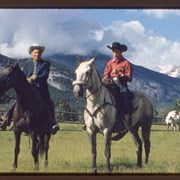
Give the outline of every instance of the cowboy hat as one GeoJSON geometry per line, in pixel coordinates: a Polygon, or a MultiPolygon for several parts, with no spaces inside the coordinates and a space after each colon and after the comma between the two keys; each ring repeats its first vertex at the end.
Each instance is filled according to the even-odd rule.
{"type": "Polygon", "coordinates": [[[112,45],[112,47],[108,46],[107,47],[112,50],[119,50],[123,52],[127,51],[127,46],[125,44],[121,44],[118,42],[113,42],[112,45]]]}
{"type": "Polygon", "coordinates": [[[34,45],[30,46],[28,50],[29,54],[31,54],[31,53],[34,49],[38,49],[41,50],[42,54],[44,52],[45,48],[44,46],[40,46],[39,44],[32,44],[34,45]]]}

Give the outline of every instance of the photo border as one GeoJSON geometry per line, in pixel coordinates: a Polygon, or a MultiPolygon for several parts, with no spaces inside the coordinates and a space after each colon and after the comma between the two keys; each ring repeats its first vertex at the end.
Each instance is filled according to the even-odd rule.
{"type": "Polygon", "coordinates": [[[174,0],[125,0],[25,0],[17,0],[13,1],[7,0],[1,0],[0,3],[0,8],[109,8],[144,8],[169,8],[179,8],[180,6],[180,1],[174,0]]]}
{"type": "MultiPolygon", "coordinates": [[[[91,9],[89,8],[102,9],[129,9],[127,8],[136,9],[176,9],[180,8],[180,1],[174,0],[117,0],[27,0],[29,1],[21,0],[12,1],[8,0],[0,0],[0,8],[15,8],[19,9],[24,8],[32,9],[39,8],[56,9],[60,9],[68,8],[66,9],[86,8],[91,9]]],[[[66,175],[53,174],[51,173],[47,174],[41,173],[27,174],[19,173],[21,174],[12,173],[14,174],[8,173],[0,173],[0,179],[3,180],[24,180],[25,177],[27,180],[31,180],[35,178],[37,180],[49,180],[51,179],[58,180],[61,178],[64,180],[71,180],[69,179],[78,180],[94,180],[98,179],[107,180],[131,180],[129,179],[136,180],[145,180],[143,179],[149,180],[153,178],[153,180],[160,179],[167,180],[171,179],[172,180],[176,180],[180,178],[179,174],[172,174],[168,175],[164,174],[141,174],[137,175],[133,174],[123,175],[118,175],[114,174],[110,175],[105,175],[101,174],[95,175],[70,175],[72,174],[66,175]]]]}

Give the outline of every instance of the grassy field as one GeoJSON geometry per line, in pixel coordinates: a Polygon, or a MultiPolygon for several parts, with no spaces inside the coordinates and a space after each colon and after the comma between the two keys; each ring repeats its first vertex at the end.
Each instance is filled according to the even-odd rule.
{"type": "MultiPolygon", "coordinates": [[[[144,148],[143,151],[143,167],[140,169],[136,167],[136,151],[135,146],[133,142],[129,133],[121,140],[117,142],[112,142],[112,154],[111,159],[112,169],[112,173],[129,174],[168,174],[180,174],[180,132],[167,131],[165,125],[153,125],[151,133],[151,149],[149,162],[148,166],[144,164],[144,148]]],[[[83,124],[72,124],[60,123],[61,129],[50,141],[49,158],[49,165],[47,169],[43,168],[43,163],[44,159],[40,159],[40,173],[63,173],[67,174],[80,173],[87,174],[91,173],[91,156],[89,140],[87,134],[81,130],[83,124]]],[[[12,165],[13,161],[14,141],[13,131],[0,131],[0,173],[11,173],[12,165]]],[[[19,166],[16,172],[19,173],[35,173],[33,170],[33,159],[31,155],[31,143],[29,143],[29,138],[26,136],[22,136],[21,143],[21,150],[19,156],[19,166]]],[[[103,152],[104,152],[104,142],[102,134],[98,134],[97,139],[97,161],[98,173],[106,173],[106,164],[103,152]]]]}

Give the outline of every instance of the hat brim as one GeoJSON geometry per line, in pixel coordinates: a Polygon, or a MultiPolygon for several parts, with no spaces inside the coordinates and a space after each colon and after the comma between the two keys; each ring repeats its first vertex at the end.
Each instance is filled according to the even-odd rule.
{"type": "Polygon", "coordinates": [[[30,46],[28,51],[30,55],[31,53],[34,49],[38,49],[42,51],[40,52],[43,53],[45,49],[45,47],[43,46],[30,46]]]}
{"type": "Polygon", "coordinates": [[[127,46],[123,44],[120,44],[122,45],[118,48],[110,47],[108,44],[107,47],[108,48],[112,50],[119,50],[123,52],[127,51],[127,46]]]}

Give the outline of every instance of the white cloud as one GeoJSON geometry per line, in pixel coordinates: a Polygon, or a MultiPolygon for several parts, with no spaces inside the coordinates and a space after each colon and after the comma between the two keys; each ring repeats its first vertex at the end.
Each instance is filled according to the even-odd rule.
{"type": "MultiPolygon", "coordinates": [[[[54,9],[50,10],[40,10],[42,9],[34,10],[29,9],[27,10],[14,10],[0,9],[0,53],[7,56],[17,58],[29,57],[28,50],[29,45],[35,43],[39,43],[46,46],[45,55],[51,55],[57,53],[62,53],[80,55],[84,55],[93,51],[106,54],[111,55],[111,51],[105,46],[110,45],[115,41],[128,45],[128,51],[124,53],[124,56],[128,58],[132,63],[150,68],[157,65],[163,65],[171,63],[175,65],[179,64],[180,50],[180,42],[171,41],[161,36],[156,35],[152,30],[146,29],[140,21],[136,20],[123,21],[121,20],[112,22],[108,27],[101,27],[99,22],[95,19],[85,16],[81,10],[58,10],[54,9]]],[[[161,12],[157,10],[155,13],[161,12]]],[[[148,12],[148,9],[143,12],[148,12]]],[[[149,13],[153,13],[151,10],[149,13]]]]}
{"type": "Polygon", "coordinates": [[[143,10],[142,12],[148,15],[153,16],[159,19],[162,19],[170,15],[176,15],[180,16],[180,10],[176,9],[146,9],[148,10],[143,10]]]}

